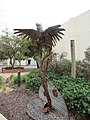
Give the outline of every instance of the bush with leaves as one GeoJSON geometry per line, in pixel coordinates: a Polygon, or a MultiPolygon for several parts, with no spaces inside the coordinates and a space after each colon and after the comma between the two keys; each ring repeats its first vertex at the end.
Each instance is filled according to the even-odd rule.
{"type": "Polygon", "coordinates": [[[11,67],[5,67],[4,69],[8,70],[15,69],[24,69],[24,67],[18,66],[19,67],[15,67],[9,66],[11,67]]]}
{"type": "MultiPolygon", "coordinates": [[[[15,84],[19,83],[18,82],[18,75],[16,76],[11,76],[10,79],[11,77],[11,82],[15,84]]],[[[20,80],[21,85],[22,84],[25,83],[27,78],[26,79],[26,75],[21,75],[20,80]]]]}
{"type": "MultiPolygon", "coordinates": [[[[41,84],[41,79],[40,75],[39,70],[34,70],[30,72],[27,74],[26,84],[27,88],[33,87],[34,92],[37,93],[39,92],[39,88],[41,84]]],[[[47,72],[46,78],[47,82],[50,82],[54,80],[54,79],[59,80],[60,76],[59,74],[54,72],[48,71],[47,72]]]]}
{"type": "MultiPolygon", "coordinates": [[[[56,73],[59,73],[60,77],[61,76],[65,75],[66,77],[66,75],[71,76],[71,62],[68,60],[65,59],[61,61],[54,61],[50,64],[49,69],[49,71],[53,72],[52,71],[56,73]]],[[[90,65],[84,60],[82,61],[76,61],[76,77],[86,78],[86,79],[90,80],[90,65]]]]}
{"type": "Polygon", "coordinates": [[[63,61],[54,61],[50,64],[49,69],[50,70],[60,74],[61,75],[70,75],[71,73],[71,62],[69,60],[65,59],[61,60],[63,61]]]}
{"type": "MultiPolygon", "coordinates": [[[[90,82],[83,78],[72,78],[68,76],[60,76],[60,74],[54,72],[48,71],[47,74],[47,82],[50,82],[51,83],[59,90],[66,102],[68,109],[69,110],[80,113],[81,114],[86,115],[90,115],[90,82]]],[[[27,88],[33,87],[35,93],[37,93],[41,84],[41,80],[40,75],[38,70],[34,70],[36,71],[32,71],[28,74],[27,75],[27,80],[26,82],[27,88]]]]}
{"type": "Polygon", "coordinates": [[[76,79],[66,76],[61,76],[63,77],[59,80],[53,80],[54,85],[56,86],[64,98],[67,104],[68,109],[79,113],[85,115],[83,114],[90,115],[90,82],[82,78],[74,78],[76,79]]]}
{"type": "Polygon", "coordinates": [[[81,61],[77,61],[76,64],[76,76],[79,77],[83,77],[87,79],[88,80],[90,80],[90,64],[85,60],[81,61]]]}
{"type": "Polygon", "coordinates": [[[85,55],[85,59],[81,61],[78,61],[77,64],[77,76],[81,77],[85,77],[86,79],[90,80],[90,46],[89,46],[84,53],[85,55]]]}
{"type": "MultiPolygon", "coordinates": [[[[84,78],[72,78],[69,76],[60,76],[60,74],[53,71],[47,71],[47,77],[46,75],[47,81],[48,83],[52,83],[59,91],[63,97],[66,102],[67,106],[69,111],[73,111],[75,113],[73,114],[79,113],[77,114],[83,116],[87,115],[90,116],[90,82],[88,81],[84,78]]],[[[39,70],[34,70],[36,71],[31,71],[31,72],[27,74],[27,80],[26,82],[27,88],[33,87],[35,93],[38,93],[39,92],[39,88],[41,84],[41,80],[39,72],[39,70]]],[[[80,118],[75,115],[75,119],[76,118],[78,118],[80,120],[82,119],[80,118]]]]}
{"type": "Polygon", "coordinates": [[[1,86],[3,82],[3,79],[0,75],[0,86],[1,86]]]}
{"type": "Polygon", "coordinates": [[[27,89],[33,88],[35,93],[38,93],[40,85],[41,85],[41,80],[39,72],[39,70],[33,70],[35,71],[31,71],[27,74],[26,85],[27,89]]]}
{"type": "Polygon", "coordinates": [[[76,64],[76,76],[79,77],[84,77],[85,76],[84,73],[83,65],[84,65],[82,61],[77,61],[76,64]]]}

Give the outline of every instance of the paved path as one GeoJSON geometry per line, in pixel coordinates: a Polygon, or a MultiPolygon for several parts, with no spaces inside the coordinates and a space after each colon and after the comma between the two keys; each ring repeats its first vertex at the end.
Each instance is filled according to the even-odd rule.
{"type": "MultiPolygon", "coordinates": [[[[0,73],[0,76],[6,76],[17,75],[19,73],[0,73]]],[[[21,75],[27,74],[29,72],[21,72],[21,75]]]]}
{"type": "Polygon", "coordinates": [[[0,113],[0,120],[7,120],[4,116],[0,113]]]}

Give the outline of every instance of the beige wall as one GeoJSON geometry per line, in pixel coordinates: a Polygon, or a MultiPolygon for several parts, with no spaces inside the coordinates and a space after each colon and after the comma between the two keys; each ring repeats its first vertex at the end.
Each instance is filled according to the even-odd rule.
{"type": "Polygon", "coordinates": [[[75,45],[76,52],[75,50],[76,54],[76,60],[82,60],[84,57],[84,52],[86,49],[86,48],[90,46],[90,10],[74,18],[72,18],[61,26],[64,27],[66,29],[65,34],[65,36],[63,36],[63,40],[60,41],[54,49],[54,51],[56,51],[58,53],[67,52],[67,58],[70,59],[71,59],[71,53],[70,44],[70,40],[75,40],[75,43],[76,47],[75,45]]]}

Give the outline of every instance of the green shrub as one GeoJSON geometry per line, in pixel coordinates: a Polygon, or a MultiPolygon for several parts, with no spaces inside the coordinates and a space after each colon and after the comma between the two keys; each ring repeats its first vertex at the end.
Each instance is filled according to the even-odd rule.
{"type": "Polygon", "coordinates": [[[90,82],[89,82],[82,78],[71,78],[67,76],[66,77],[64,76],[59,80],[53,80],[54,85],[56,86],[64,98],[67,104],[68,109],[71,110],[75,111],[82,114],[90,114],[90,82]]]}
{"type": "Polygon", "coordinates": [[[0,86],[1,86],[3,82],[3,79],[0,75],[0,86]]]}
{"type": "MultiPolygon", "coordinates": [[[[60,77],[61,76],[65,75],[66,77],[66,75],[71,76],[71,62],[68,60],[65,59],[61,61],[53,61],[49,66],[49,70],[52,72],[59,73],[60,77]]],[[[84,60],[82,61],[76,61],[76,77],[82,77],[83,79],[83,77],[89,80],[90,80],[90,64],[84,60]]]]}
{"type": "Polygon", "coordinates": [[[60,74],[61,75],[70,75],[71,73],[71,62],[68,60],[65,59],[61,61],[54,61],[50,64],[49,69],[50,70],[60,74]]]}
{"type": "Polygon", "coordinates": [[[21,83],[25,83],[27,78],[26,75],[22,75],[21,78],[21,83]]]}
{"type": "Polygon", "coordinates": [[[8,70],[13,69],[24,69],[24,67],[15,67],[9,66],[11,67],[5,67],[4,69],[8,70]]]}
{"type": "MultiPolygon", "coordinates": [[[[18,76],[12,76],[11,79],[12,83],[17,84],[18,80],[18,76]]],[[[26,75],[21,75],[20,82],[21,84],[26,82],[26,78],[27,80],[26,75]]]]}
{"type": "MultiPolygon", "coordinates": [[[[42,82],[41,79],[40,75],[39,70],[33,70],[35,71],[31,71],[31,72],[27,74],[27,78],[26,83],[27,88],[33,87],[35,93],[37,93],[42,82]]],[[[55,72],[47,71],[46,78],[47,82],[52,81],[54,79],[59,79],[59,74],[53,73],[55,72]]]]}
{"type": "MultiPolygon", "coordinates": [[[[70,110],[76,112],[77,112],[82,115],[90,115],[90,82],[83,78],[72,78],[68,76],[60,76],[60,74],[58,73],[53,72],[55,71],[50,72],[52,71],[47,71],[47,75],[46,76],[47,82],[51,82],[58,89],[65,100],[67,105],[69,111],[70,110]]],[[[41,84],[41,80],[39,72],[39,70],[34,70],[27,74],[27,78],[26,82],[27,88],[33,87],[35,93],[37,93],[41,84]]]]}
{"type": "Polygon", "coordinates": [[[76,76],[79,77],[84,77],[88,80],[90,80],[90,64],[84,60],[82,61],[77,61],[76,64],[76,76]]]}
{"type": "Polygon", "coordinates": [[[11,81],[12,83],[17,84],[18,77],[16,76],[12,76],[11,81]]]}
{"type": "Polygon", "coordinates": [[[83,62],[81,61],[77,61],[76,64],[76,76],[79,77],[85,77],[84,71],[85,71],[83,68],[83,62]]]}
{"type": "Polygon", "coordinates": [[[41,80],[40,75],[38,70],[33,70],[35,71],[31,71],[31,72],[27,74],[26,87],[28,88],[33,87],[35,93],[38,93],[40,85],[41,85],[41,80]]]}
{"type": "Polygon", "coordinates": [[[48,70],[46,74],[46,77],[47,81],[52,81],[54,79],[59,80],[60,78],[60,74],[58,73],[56,73],[53,71],[48,70]]]}

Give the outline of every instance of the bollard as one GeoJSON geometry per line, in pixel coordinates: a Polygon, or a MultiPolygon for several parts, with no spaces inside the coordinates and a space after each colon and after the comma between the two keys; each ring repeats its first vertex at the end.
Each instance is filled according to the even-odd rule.
{"type": "Polygon", "coordinates": [[[21,73],[22,72],[18,71],[18,87],[20,87],[20,85],[21,73]]]}

